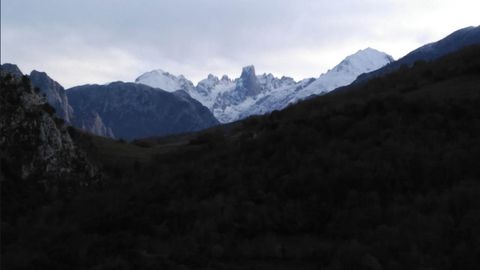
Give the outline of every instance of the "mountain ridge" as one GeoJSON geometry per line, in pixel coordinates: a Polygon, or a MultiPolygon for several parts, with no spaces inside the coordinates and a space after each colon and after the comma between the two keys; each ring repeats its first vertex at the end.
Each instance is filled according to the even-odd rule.
{"type": "Polygon", "coordinates": [[[181,91],[169,92],[153,88],[143,84],[119,82],[113,82],[106,85],[87,85],[74,87],[67,90],[67,95],[76,114],[73,123],[77,126],[84,126],[89,124],[82,121],[86,119],[92,119],[97,122],[101,121],[115,137],[131,140],[145,137],[167,135],[194,131],[218,124],[218,122],[206,107],[181,91]]]}
{"type": "Polygon", "coordinates": [[[144,84],[161,89],[163,87],[170,91],[181,86],[192,98],[196,99],[209,108],[218,120],[222,123],[232,122],[256,114],[260,114],[282,109],[291,104],[315,94],[321,94],[350,83],[359,75],[381,67],[394,60],[390,55],[371,48],[366,48],[348,56],[336,66],[316,79],[310,78],[304,79],[297,82],[291,78],[283,76],[279,78],[267,73],[257,75],[253,65],[243,67],[240,77],[232,80],[224,75],[220,81],[217,76],[209,74],[206,79],[201,80],[196,86],[182,75],[176,76],[160,69],[144,73],[137,78],[134,82],[144,84]],[[327,77],[334,81],[329,83],[327,77]],[[335,72],[337,77],[331,76],[335,72]],[[320,82],[315,85],[315,81],[320,82]]]}
{"type": "Polygon", "coordinates": [[[396,61],[380,69],[359,76],[354,82],[355,84],[364,82],[370,79],[381,76],[399,69],[403,65],[410,67],[417,61],[429,61],[433,60],[471,45],[480,44],[480,26],[470,26],[455,31],[440,40],[426,44],[410,52],[396,61]]]}

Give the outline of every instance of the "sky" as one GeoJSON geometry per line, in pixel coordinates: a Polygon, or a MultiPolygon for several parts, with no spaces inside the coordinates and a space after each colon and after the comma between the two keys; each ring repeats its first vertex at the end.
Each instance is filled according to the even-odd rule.
{"type": "Polygon", "coordinates": [[[298,80],[310,77],[317,77],[340,62],[343,58],[361,49],[369,47],[385,52],[398,59],[421,45],[438,40],[460,28],[479,25],[480,1],[476,0],[334,0],[127,0],[1,0],[1,63],[16,63],[25,74],[34,69],[46,72],[66,88],[87,83],[105,83],[113,81],[133,81],[142,73],[155,69],[161,69],[176,75],[182,74],[195,83],[204,78],[210,73],[219,76],[226,74],[233,78],[238,77],[243,66],[254,64],[257,73],[271,73],[277,76],[289,76],[298,80]]]}

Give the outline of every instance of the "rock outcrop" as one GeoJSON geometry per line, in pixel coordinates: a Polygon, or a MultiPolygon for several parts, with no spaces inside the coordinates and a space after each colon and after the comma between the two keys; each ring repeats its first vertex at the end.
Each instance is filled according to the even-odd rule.
{"type": "Polygon", "coordinates": [[[54,110],[39,93],[34,90],[28,77],[24,76],[20,78],[11,75],[3,70],[0,79],[0,144],[1,174],[4,179],[41,183],[48,190],[55,189],[70,190],[100,181],[100,175],[97,168],[87,160],[85,155],[73,142],[62,119],[54,117],[54,110]]]}
{"type": "Polygon", "coordinates": [[[45,95],[48,103],[55,108],[56,114],[59,117],[65,120],[70,125],[72,118],[73,110],[69,104],[67,96],[64,88],[57,82],[48,76],[45,72],[40,72],[35,70],[30,73],[30,79],[33,85],[39,88],[41,93],[45,95]]]}

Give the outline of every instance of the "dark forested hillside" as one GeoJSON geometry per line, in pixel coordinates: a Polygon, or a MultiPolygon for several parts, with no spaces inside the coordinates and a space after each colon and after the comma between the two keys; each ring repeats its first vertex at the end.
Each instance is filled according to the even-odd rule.
{"type": "Polygon", "coordinates": [[[480,46],[468,48],[430,63],[416,62],[412,68],[404,68],[361,86],[348,87],[270,114],[202,132],[175,137],[137,141],[131,144],[90,136],[71,130],[73,138],[89,152],[91,158],[103,164],[105,172],[110,176],[103,187],[80,192],[75,196],[43,205],[26,215],[20,215],[2,229],[2,269],[320,269],[478,269],[480,262],[480,69],[480,46]]]}

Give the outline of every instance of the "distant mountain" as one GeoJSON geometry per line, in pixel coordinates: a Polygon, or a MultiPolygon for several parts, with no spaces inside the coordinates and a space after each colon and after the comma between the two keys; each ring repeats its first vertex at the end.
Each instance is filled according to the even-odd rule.
{"type": "Polygon", "coordinates": [[[137,78],[135,82],[142,83],[150,86],[155,88],[159,88],[165,91],[172,92],[179,90],[184,90],[188,92],[195,88],[192,82],[188,80],[182,75],[178,76],[178,77],[171,74],[160,69],[157,70],[154,70],[146,73],[137,78]]]}
{"type": "Polygon", "coordinates": [[[181,89],[210,109],[217,119],[223,123],[235,121],[256,114],[262,114],[284,108],[290,104],[313,95],[317,95],[351,83],[358,75],[377,69],[393,61],[391,56],[373,49],[367,48],[349,56],[333,69],[322,75],[317,79],[311,78],[305,79],[298,82],[288,77],[277,78],[270,74],[256,75],[254,66],[244,67],[239,78],[232,80],[225,75],[220,79],[210,73],[206,79],[202,80],[195,86],[182,75],[177,77],[161,70],[157,70],[146,73],[137,78],[135,82],[170,91],[181,89]]]}
{"type": "Polygon", "coordinates": [[[105,132],[118,138],[131,139],[153,136],[160,136],[195,131],[216,125],[218,122],[208,109],[199,102],[193,99],[189,95],[182,91],[168,92],[145,85],[133,83],[115,82],[106,85],[87,85],[75,87],[66,91],[69,101],[75,112],[75,116],[73,120],[73,125],[81,128],[105,132]]]}
{"type": "Polygon", "coordinates": [[[245,112],[240,115],[240,118],[244,118],[250,115],[261,114],[275,110],[279,110],[284,108],[291,104],[310,97],[321,94],[326,93],[339,87],[347,85],[354,81],[360,74],[378,69],[393,61],[393,58],[387,54],[371,48],[358,51],[354,54],[348,56],[336,66],[332,69],[321,75],[316,79],[306,79],[271,92],[266,96],[258,100],[245,112]]]}
{"type": "Polygon", "coordinates": [[[480,44],[480,26],[474,27],[473,26],[461,29],[454,32],[439,41],[427,44],[413,51],[396,61],[391,63],[380,69],[361,75],[354,83],[361,83],[373,78],[398,70],[403,65],[410,67],[417,61],[431,61],[439,58],[443,56],[462,49],[468,46],[476,44],[480,44]]]}
{"type": "Polygon", "coordinates": [[[190,95],[194,98],[198,100],[203,104],[209,108],[212,109],[214,102],[215,104],[216,97],[220,95],[225,92],[232,90],[235,86],[235,82],[228,77],[227,75],[223,75],[220,79],[215,75],[209,74],[208,77],[200,81],[196,86],[195,91],[190,92],[190,95]]]}
{"type": "Polygon", "coordinates": [[[222,91],[216,91],[218,93],[214,99],[211,109],[220,122],[230,122],[241,119],[241,115],[246,112],[250,111],[251,106],[259,99],[270,94],[271,92],[282,88],[291,86],[295,84],[294,80],[286,77],[279,79],[270,74],[264,74],[257,77],[254,66],[248,66],[243,68],[241,76],[233,81],[228,88],[224,88],[221,86],[222,91]]]}

